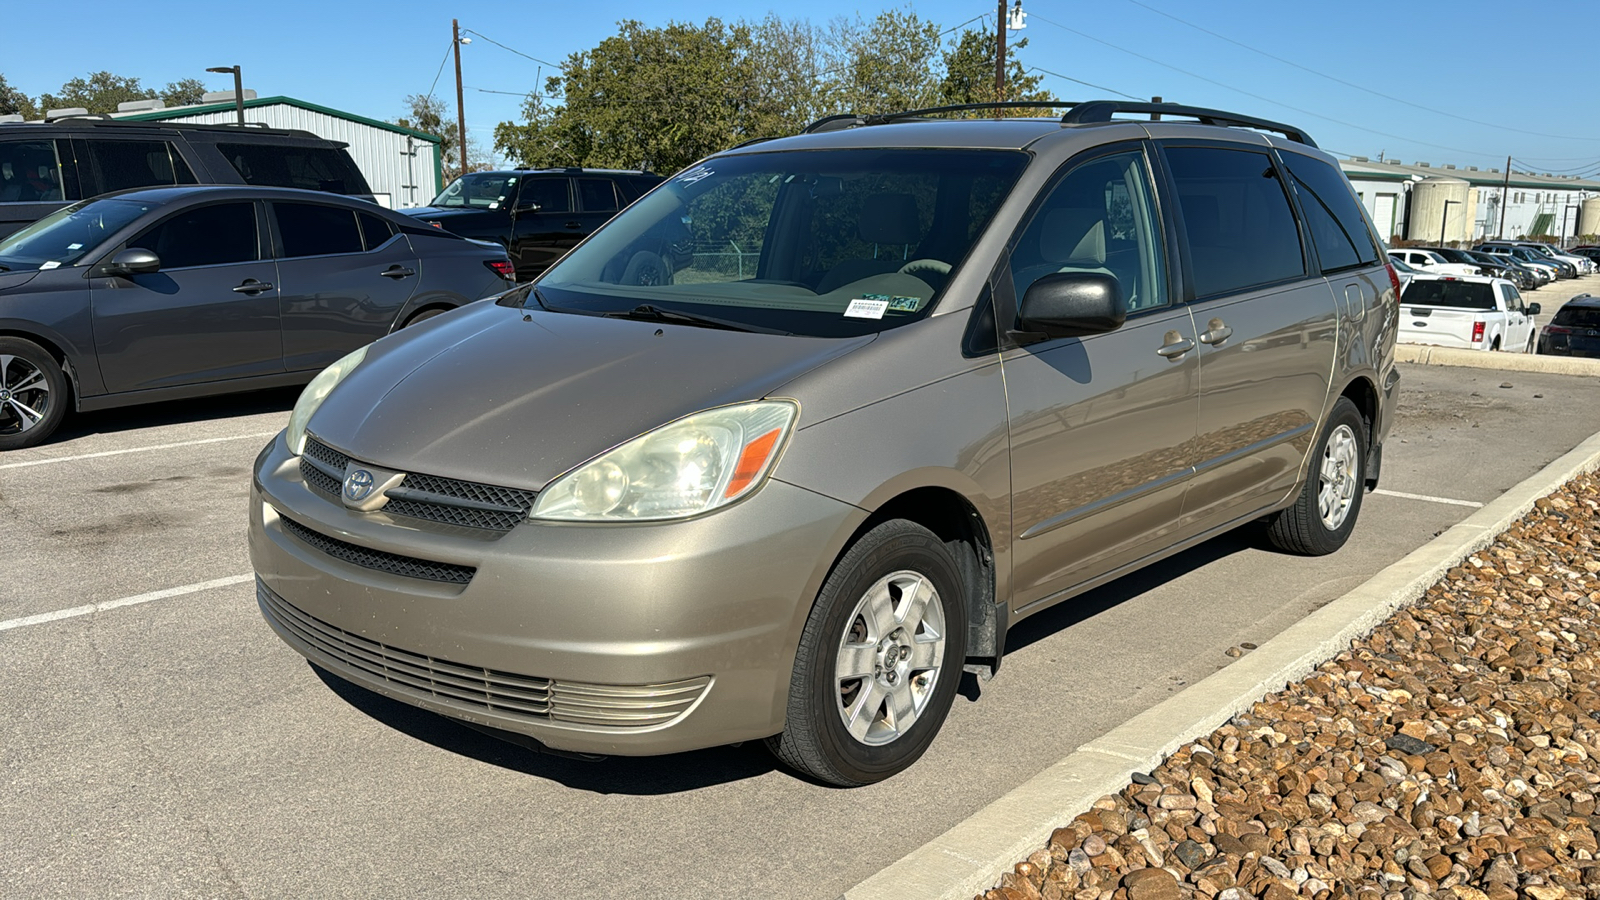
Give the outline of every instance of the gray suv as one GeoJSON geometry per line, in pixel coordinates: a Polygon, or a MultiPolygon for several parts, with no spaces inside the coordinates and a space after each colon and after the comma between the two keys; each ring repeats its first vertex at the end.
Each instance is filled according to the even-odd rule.
{"type": "Polygon", "coordinates": [[[1345,543],[1378,472],[1395,390],[1396,277],[1339,166],[1298,129],[1230,113],[1163,104],[1089,102],[1056,119],[940,120],[935,109],[893,116],[827,118],[795,136],[737,147],[676,174],[599,230],[532,284],[384,339],[337,362],[314,381],[256,465],[248,532],[261,612],[283,640],[318,665],[370,689],[536,747],[585,754],[655,755],[762,738],[793,769],[839,786],[877,782],[913,764],[941,728],[964,670],[992,674],[1017,621],[1228,530],[1257,522],[1286,551],[1325,555],[1345,543]],[[650,269],[663,226],[687,227],[693,253],[664,280],[628,276],[650,269]]]}

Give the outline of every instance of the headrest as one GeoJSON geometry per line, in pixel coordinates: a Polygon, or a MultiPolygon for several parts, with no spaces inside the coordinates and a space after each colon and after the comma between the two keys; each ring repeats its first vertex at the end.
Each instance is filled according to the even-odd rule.
{"type": "Polygon", "coordinates": [[[13,170],[11,162],[0,163],[0,177],[8,181],[13,179],[13,170]]]}
{"type": "Polygon", "coordinates": [[[1052,210],[1046,214],[1040,233],[1040,250],[1044,259],[1051,262],[1072,263],[1082,266],[1103,266],[1106,256],[1104,233],[1104,210],[1070,208],[1052,210]]]}
{"type": "Polygon", "coordinates": [[[919,241],[921,237],[916,200],[908,193],[882,193],[867,197],[863,203],[858,223],[859,234],[864,241],[880,244],[910,244],[919,241]]]}

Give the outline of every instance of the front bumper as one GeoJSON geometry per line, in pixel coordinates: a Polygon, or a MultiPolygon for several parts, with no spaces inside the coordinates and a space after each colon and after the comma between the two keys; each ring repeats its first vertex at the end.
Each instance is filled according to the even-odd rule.
{"type": "Polygon", "coordinates": [[[280,434],[257,460],[251,500],[249,542],[262,614],[285,642],[322,668],[377,692],[460,720],[529,736],[552,749],[581,753],[628,755],[662,754],[766,737],[781,730],[798,636],[839,537],[866,515],[854,507],[774,479],[744,501],[701,518],[669,523],[632,525],[519,524],[505,535],[347,509],[307,486],[280,434]],[[372,563],[374,550],[380,560],[424,560],[471,573],[464,584],[411,576],[416,567],[372,563]]]}

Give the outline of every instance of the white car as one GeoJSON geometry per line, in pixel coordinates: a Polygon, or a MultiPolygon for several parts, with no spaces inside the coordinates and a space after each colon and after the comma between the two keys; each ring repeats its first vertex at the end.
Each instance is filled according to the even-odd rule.
{"type": "Polygon", "coordinates": [[[1427,344],[1474,350],[1499,350],[1531,353],[1535,350],[1537,331],[1534,318],[1540,311],[1539,303],[1526,304],[1515,285],[1504,279],[1474,276],[1445,276],[1419,273],[1401,294],[1400,321],[1397,340],[1402,343],[1427,344]]]}
{"type": "Polygon", "coordinates": [[[1579,274],[1591,274],[1594,270],[1594,262],[1588,258],[1580,255],[1563,252],[1550,245],[1539,242],[1519,241],[1515,245],[1530,248],[1533,252],[1573,265],[1579,274]]]}
{"type": "Polygon", "coordinates": [[[1390,257],[1401,260],[1420,272],[1439,275],[1474,276],[1481,276],[1481,270],[1474,266],[1449,261],[1439,254],[1429,250],[1428,249],[1392,249],[1388,251],[1390,257]]]}

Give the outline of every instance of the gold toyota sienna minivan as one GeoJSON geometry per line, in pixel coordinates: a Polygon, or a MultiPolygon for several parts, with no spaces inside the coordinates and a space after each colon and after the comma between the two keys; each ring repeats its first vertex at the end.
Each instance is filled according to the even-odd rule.
{"type": "Polygon", "coordinates": [[[1009,628],[1023,618],[1232,528],[1256,523],[1287,552],[1325,555],[1344,544],[1378,472],[1395,393],[1396,276],[1339,166],[1297,128],[1232,113],[1160,103],[1067,103],[1060,118],[943,119],[940,110],[820,120],[798,136],[745,144],[679,172],[600,229],[532,284],[452,312],[353,352],[314,379],[255,466],[249,539],[261,612],[283,640],[317,665],[366,688],[542,749],[571,753],[649,755],[761,739],[790,767],[829,784],[860,785],[893,776],[924,753],[947,715],[963,671],[998,670],[1009,628]]]}

